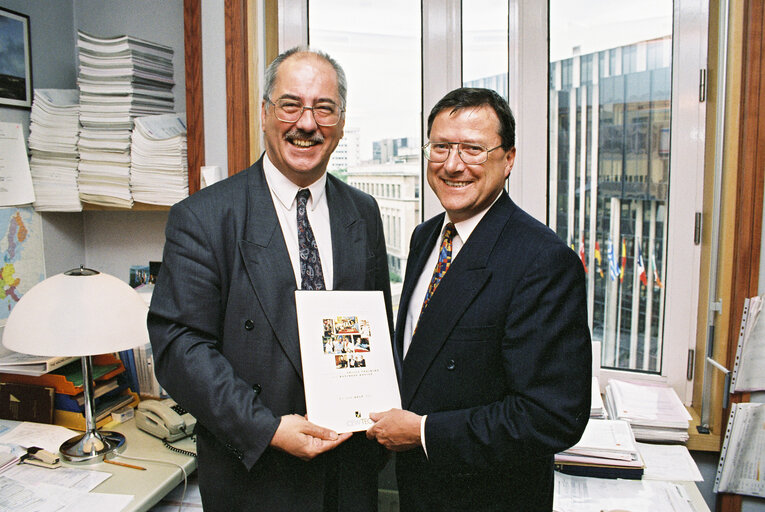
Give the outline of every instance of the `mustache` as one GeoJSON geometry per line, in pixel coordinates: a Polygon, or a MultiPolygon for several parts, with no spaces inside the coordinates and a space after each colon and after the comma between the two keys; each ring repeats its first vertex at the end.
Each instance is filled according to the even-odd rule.
{"type": "Polygon", "coordinates": [[[324,138],[320,132],[316,131],[311,132],[307,132],[303,130],[296,127],[295,126],[285,134],[285,139],[291,142],[297,139],[304,140],[316,143],[324,143],[324,138]]]}

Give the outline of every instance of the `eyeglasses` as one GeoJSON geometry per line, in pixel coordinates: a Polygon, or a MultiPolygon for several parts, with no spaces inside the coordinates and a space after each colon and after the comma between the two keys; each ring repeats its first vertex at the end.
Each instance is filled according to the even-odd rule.
{"type": "Polygon", "coordinates": [[[458,154],[461,159],[465,164],[474,165],[485,163],[488,159],[489,153],[494,150],[502,147],[501,145],[488,149],[484,146],[478,144],[462,142],[436,142],[430,141],[422,147],[424,157],[433,163],[442,163],[447,161],[449,157],[452,145],[456,145],[458,154]]]}
{"type": "Polygon", "coordinates": [[[326,127],[338,125],[344,111],[337,105],[331,102],[325,102],[309,107],[296,100],[286,98],[282,98],[275,102],[267,98],[266,101],[274,106],[274,113],[276,118],[283,122],[290,123],[294,123],[298,121],[306,110],[310,110],[317,125],[326,127]]]}

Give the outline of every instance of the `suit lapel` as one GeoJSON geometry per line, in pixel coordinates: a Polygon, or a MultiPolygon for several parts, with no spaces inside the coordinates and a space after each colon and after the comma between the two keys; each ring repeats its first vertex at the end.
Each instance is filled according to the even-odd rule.
{"type": "Polygon", "coordinates": [[[426,222],[412,241],[408,258],[404,282],[401,293],[396,321],[395,340],[394,346],[398,362],[402,364],[403,356],[403,340],[406,320],[410,304],[411,296],[419,278],[423,271],[431,250],[440,234],[440,229],[443,223],[444,213],[426,222]]]}
{"type": "Polygon", "coordinates": [[[330,221],[333,258],[333,280],[332,289],[337,290],[364,290],[367,256],[366,252],[368,245],[365,223],[350,196],[337,185],[336,180],[332,175],[327,175],[326,190],[330,221]]]}
{"type": "MultiPolygon", "coordinates": [[[[512,203],[504,192],[500,198],[481,220],[439,284],[426,309],[421,316],[403,365],[402,402],[404,408],[409,407],[424,376],[447,340],[451,332],[469,306],[476,298],[481,290],[491,277],[491,271],[486,268],[488,260],[494,247],[498,240],[510,214],[512,203]]],[[[422,248],[421,252],[428,252],[433,248],[431,244],[422,248]]],[[[419,272],[411,277],[415,279],[421,274],[419,272]]]]}
{"type": "Polygon", "coordinates": [[[240,241],[239,246],[252,287],[279,342],[297,373],[302,379],[302,370],[298,337],[294,293],[297,287],[287,248],[268,187],[264,177],[261,159],[252,170],[248,178],[248,215],[244,239],[240,241]]]}

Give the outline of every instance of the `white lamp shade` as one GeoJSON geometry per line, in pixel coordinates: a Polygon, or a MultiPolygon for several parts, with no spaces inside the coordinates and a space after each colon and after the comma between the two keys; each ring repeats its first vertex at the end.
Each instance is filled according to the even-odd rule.
{"type": "Polygon", "coordinates": [[[146,323],[148,308],[137,292],[124,282],[108,274],[98,273],[85,269],[86,275],[71,275],[80,271],[72,271],[56,275],[41,282],[25,293],[10,313],[3,334],[3,343],[8,349],[22,353],[45,356],[87,356],[121,351],[148,343],[148,333],[146,323]]]}

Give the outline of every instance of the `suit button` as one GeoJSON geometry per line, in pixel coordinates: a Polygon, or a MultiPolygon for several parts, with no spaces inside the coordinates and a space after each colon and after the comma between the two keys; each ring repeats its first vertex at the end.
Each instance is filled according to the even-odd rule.
{"type": "Polygon", "coordinates": [[[451,359],[447,362],[446,366],[447,370],[451,371],[455,369],[456,367],[456,362],[452,359],[451,359]]]}
{"type": "Polygon", "coordinates": [[[250,319],[247,319],[244,324],[245,329],[249,331],[254,329],[254,322],[250,319]]]}
{"type": "Polygon", "coordinates": [[[262,389],[261,385],[256,383],[252,386],[253,392],[254,392],[256,396],[260,394],[262,390],[262,389]]]}

